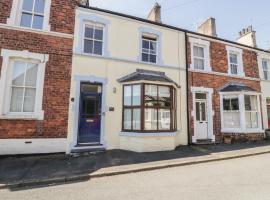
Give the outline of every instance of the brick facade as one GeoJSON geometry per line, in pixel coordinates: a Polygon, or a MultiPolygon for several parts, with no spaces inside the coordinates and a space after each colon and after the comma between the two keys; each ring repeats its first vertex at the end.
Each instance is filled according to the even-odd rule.
{"type": "MultiPolygon", "coordinates": [[[[49,54],[49,59],[46,65],[45,72],[44,86],[42,108],[44,111],[44,120],[0,120],[0,139],[15,138],[63,138],[67,136],[67,130],[70,88],[71,75],[72,59],[73,35],[75,19],[75,10],[76,4],[75,0],[69,0],[63,1],[55,0],[51,0],[50,20],[51,31],[61,33],[70,34],[70,37],[50,35],[41,31],[40,33],[36,32],[25,31],[24,29],[19,30],[15,30],[7,28],[0,28],[0,51],[3,49],[16,50],[20,51],[27,50],[34,53],[49,54]]],[[[0,23],[5,24],[10,13],[12,2],[11,0],[1,0],[0,5],[0,23]]],[[[2,56],[0,62],[0,70],[1,72],[2,60],[2,56]]]]}
{"type": "MultiPolygon", "coordinates": [[[[194,119],[192,115],[193,107],[193,98],[191,90],[191,87],[198,87],[211,88],[213,89],[212,102],[212,110],[214,111],[213,122],[213,132],[215,136],[217,142],[223,142],[224,136],[232,138],[237,141],[250,140],[254,140],[255,137],[258,141],[259,140],[263,139],[263,134],[256,133],[250,134],[239,134],[235,133],[223,134],[221,132],[221,125],[220,102],[220,89],[229,83],[241,83],[251,87],[261,93],[260,81],[255,79],[259,77],[259,73],[257,61],[257,55],[255,51],[243,49],[243,64],[244,70],[246,77],[254,79],[241,78],[228,76],[228,60],[227,55],[226,44],[222,43],[223,42],[210,41],[210,65],[212,68],[212,72],[207,73],[202,71],[202,73],[189,70],[188,82],[189,92],[189,105],[190,139],[194,134],[194,119]]],[[[188,56],[189,67],[191,63],[191,58],[190,43],[188,49],[188,56]]]]}

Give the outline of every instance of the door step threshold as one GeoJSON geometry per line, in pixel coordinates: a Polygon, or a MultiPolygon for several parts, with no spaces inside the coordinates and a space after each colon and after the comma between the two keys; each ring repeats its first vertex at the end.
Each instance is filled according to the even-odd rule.
{"type": "Polygon", "coordinates": [[[90,148],[76,149],[71,150],[71,154],[77,154],[86,153],[91,153],[89,154],[94,153],[104,152],[106,149],[103,147],[97,147],[95,148],[90,148]]]}
{"type": "Polygon", "coordinates": [[[216,144],[214,143],[216,142],[211,139],[197,139],[195,144],[200,145],[205,145],[216,144]]]}
{"type": "Polygon", "coordinates": [[[76,148],[79,147],[97,147],[102,146],[102,144],[96,143],[80,143],[75,146],[76,148]]]}

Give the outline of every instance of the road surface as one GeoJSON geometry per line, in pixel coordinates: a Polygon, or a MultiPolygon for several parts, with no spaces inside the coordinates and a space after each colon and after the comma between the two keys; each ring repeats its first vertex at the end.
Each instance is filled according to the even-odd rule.
{"type": "Polygon", "coordinates": [[[88,181],[62,185],[31,188],[23,188],[19,190],[9,190],[11,189],[0,190],[0,199],[3,200],[79,200],[270,200],[270,154],[265,154],[259,156],[249,157],[231,160],[207,163],[196,165],[164,169],[130,174],[92,179],[88,181]]]}

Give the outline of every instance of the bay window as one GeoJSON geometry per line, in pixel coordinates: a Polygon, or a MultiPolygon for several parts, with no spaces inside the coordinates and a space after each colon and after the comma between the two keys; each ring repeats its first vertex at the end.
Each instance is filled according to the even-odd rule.
{"type": "Polygon", "coordinates": [[[261,129],[260,121],[259,98],[258,94],[251,94],[247,93],[243,92],[245,93],[231,94],[233,93],[229,94],[223,93],[221,96],[221,101],[222,105],[221,110],[221,117],[222,131],[225,132],[239,132],[243,133],[247,132],[251,132],[255,130],[261,129]]]}
{"type": "Polygon", "coordinates": [[[151,84],[136,84],[132,85],[124,85],[123,104],[123,130],[126,131],[149,132],[161,132],[174,131],[176,130],[175,119],[176,110],[175,105],[175,90],[172,86],[168,86],[151,84]]]}
{"type": "Polygon", "coordinates": [[[246,95],[244,96],[245,104],[245,110],[246,124],[246,128],[258,128],[258,109],[257,96],[253,95],[246,95]]]}
{"type": "Polygon", "coordinates": [[[240,118],[239,101],[238,96],[230,96],[226,97],[226,95],[223,99],[223,108],[224,126],[226,128],[240,128],[240,118]]]}

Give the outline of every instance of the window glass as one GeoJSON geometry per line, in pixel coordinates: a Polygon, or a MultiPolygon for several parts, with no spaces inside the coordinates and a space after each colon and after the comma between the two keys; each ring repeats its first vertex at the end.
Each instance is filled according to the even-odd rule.
{"type": "Polygon", "coordinates": [[[137,106],[141,105],[141,85],[133,85],[132,100],[133,106],[137,106]]]}
{"type": "Polygon", "coordinates": [[[141,110],[139,109],[133,109],[133,130],[140,130],[141,128],[141,110]]]}
{"type": "Polygon", "coordinates": [[[205,64],[204,52],[204,48],[199,46],[193,46],[194,56],[194,68],[197,69],[204,70],[205,64]]]}
{"type": "Polygon", "coordinates": [[[38,29],[42,29],[43,28],[44,14],[45,4],[45,0],[23,0],[22,11],[21,15],[20,26],[38,29]]]}
{"type": "Polygon", "coordinates": [[[158,105],[157,96],[157,86],[155,85],[145,85],[145,106],[156,106],[158,105]]]}
{"type": "Polygon", "coordinates": [[[269,80],[270,78],[270,74],[269,65],[268,67],[269,61],[264,59],[262,61],[263,70],[264,78],[265,80],[269,80]]]}
{"type": "Polygon", "coordinates": [[[131,100],[132,95],[131,92],[132,86],[124,86],[124,105],[129,106],[131,106],[131,102],[132,98],[131,100]]]}
{"type": "Polygon", "coordinates": [[[196,102],[196,121],[200,121],[200,102],[196,102]]]}
{"type": "Polygon", "coordinates": [[[206,94],[207,93],[196,93],[195,96],[196,99],[207,99],[206,94]]]}
{"type": "Polygon", "coordinates": [[[26,11],[30,11],[31,12],[33,10],[34,0],[23,0],[23,4],[22,9],[26,11]]]}
{"type": "Polygon", "coordinates": [[[159,104],[161,107],[165,107],[170,108],[171,106],[171,102],[172,104],[171,100],[170,87],[164,86],[159,86],[158,89],[158,98],[159,104]]]}
{"type": "Polygon", "coordinates": [[[231,53],[229,55],[230,62],[230,66],[231,74],[237,75],[238,73],[238,67],[237,54],[231,53]]]}
{"type": "Polygon", "coordinates": [[[33,23],[32,27],[38,29],[42,29],[43,25],[43,16],[35,15],[34,14],[33,23]]]}
{"type": "Polygon", "coordinates": [[[145,110],[145,130],[157,130],[157,109],[153,109],[150,108],[146,109],[145,110]]]}
{"type": "Polygon", "coordinates": [[[156,38],[152,38],[144,36],[142,38],[142,61],[146,62],[155,63],[157,62],[157,40],[156,38]]]}
{"type": "Polygon", "coordinates": [[[124,112],[124,129],[126,130],[131,129],[131,114],[132,112],[131,111],[133,110],[129,109],[125,109],[124,112]]]}
{"type": "Polygon", "coordinates": [[[223,110],[231,111],[235,110],[239,110],[239,102],[238,98],[223,98],[223,110]]]}
{"type": "Polygon", "coordinates": [[[170,130],[171,126],[170,128],[171,122],[171,114],[170,110],[164,109],[159,109],[158,113],[159,117],[158,116],[159,120],[159,129],[162,130],[170,130]]]}
{"type": "Polygon", "coordinates": [[[99,26],[93,25],[88,25],[88,23],[85,27],[84,38],[84,53],[86,53],[98,55],[102,55],[103,51],[103,28],[99,26]]]}
{"type": "Polygon", "coordinates": [[[44,13],[45,4],[45,0],[35,0],[35,4],[34,11],[38,13],[44,13]]]}
{"type": "Polygon", "coordinates": [[[238,97],[223,97],[223,120],[224,128],[240,128],[240,119],[239,102],[238,97]]]}
{"type": "Polygon", "coordinates": [[[15,61],[14,63],[13,70],[11,92],[10,112],[34,112],[36,96],[36,90],[37,74],[38,68],[37,64],[27,63],[19,61],[15,61]]]}

